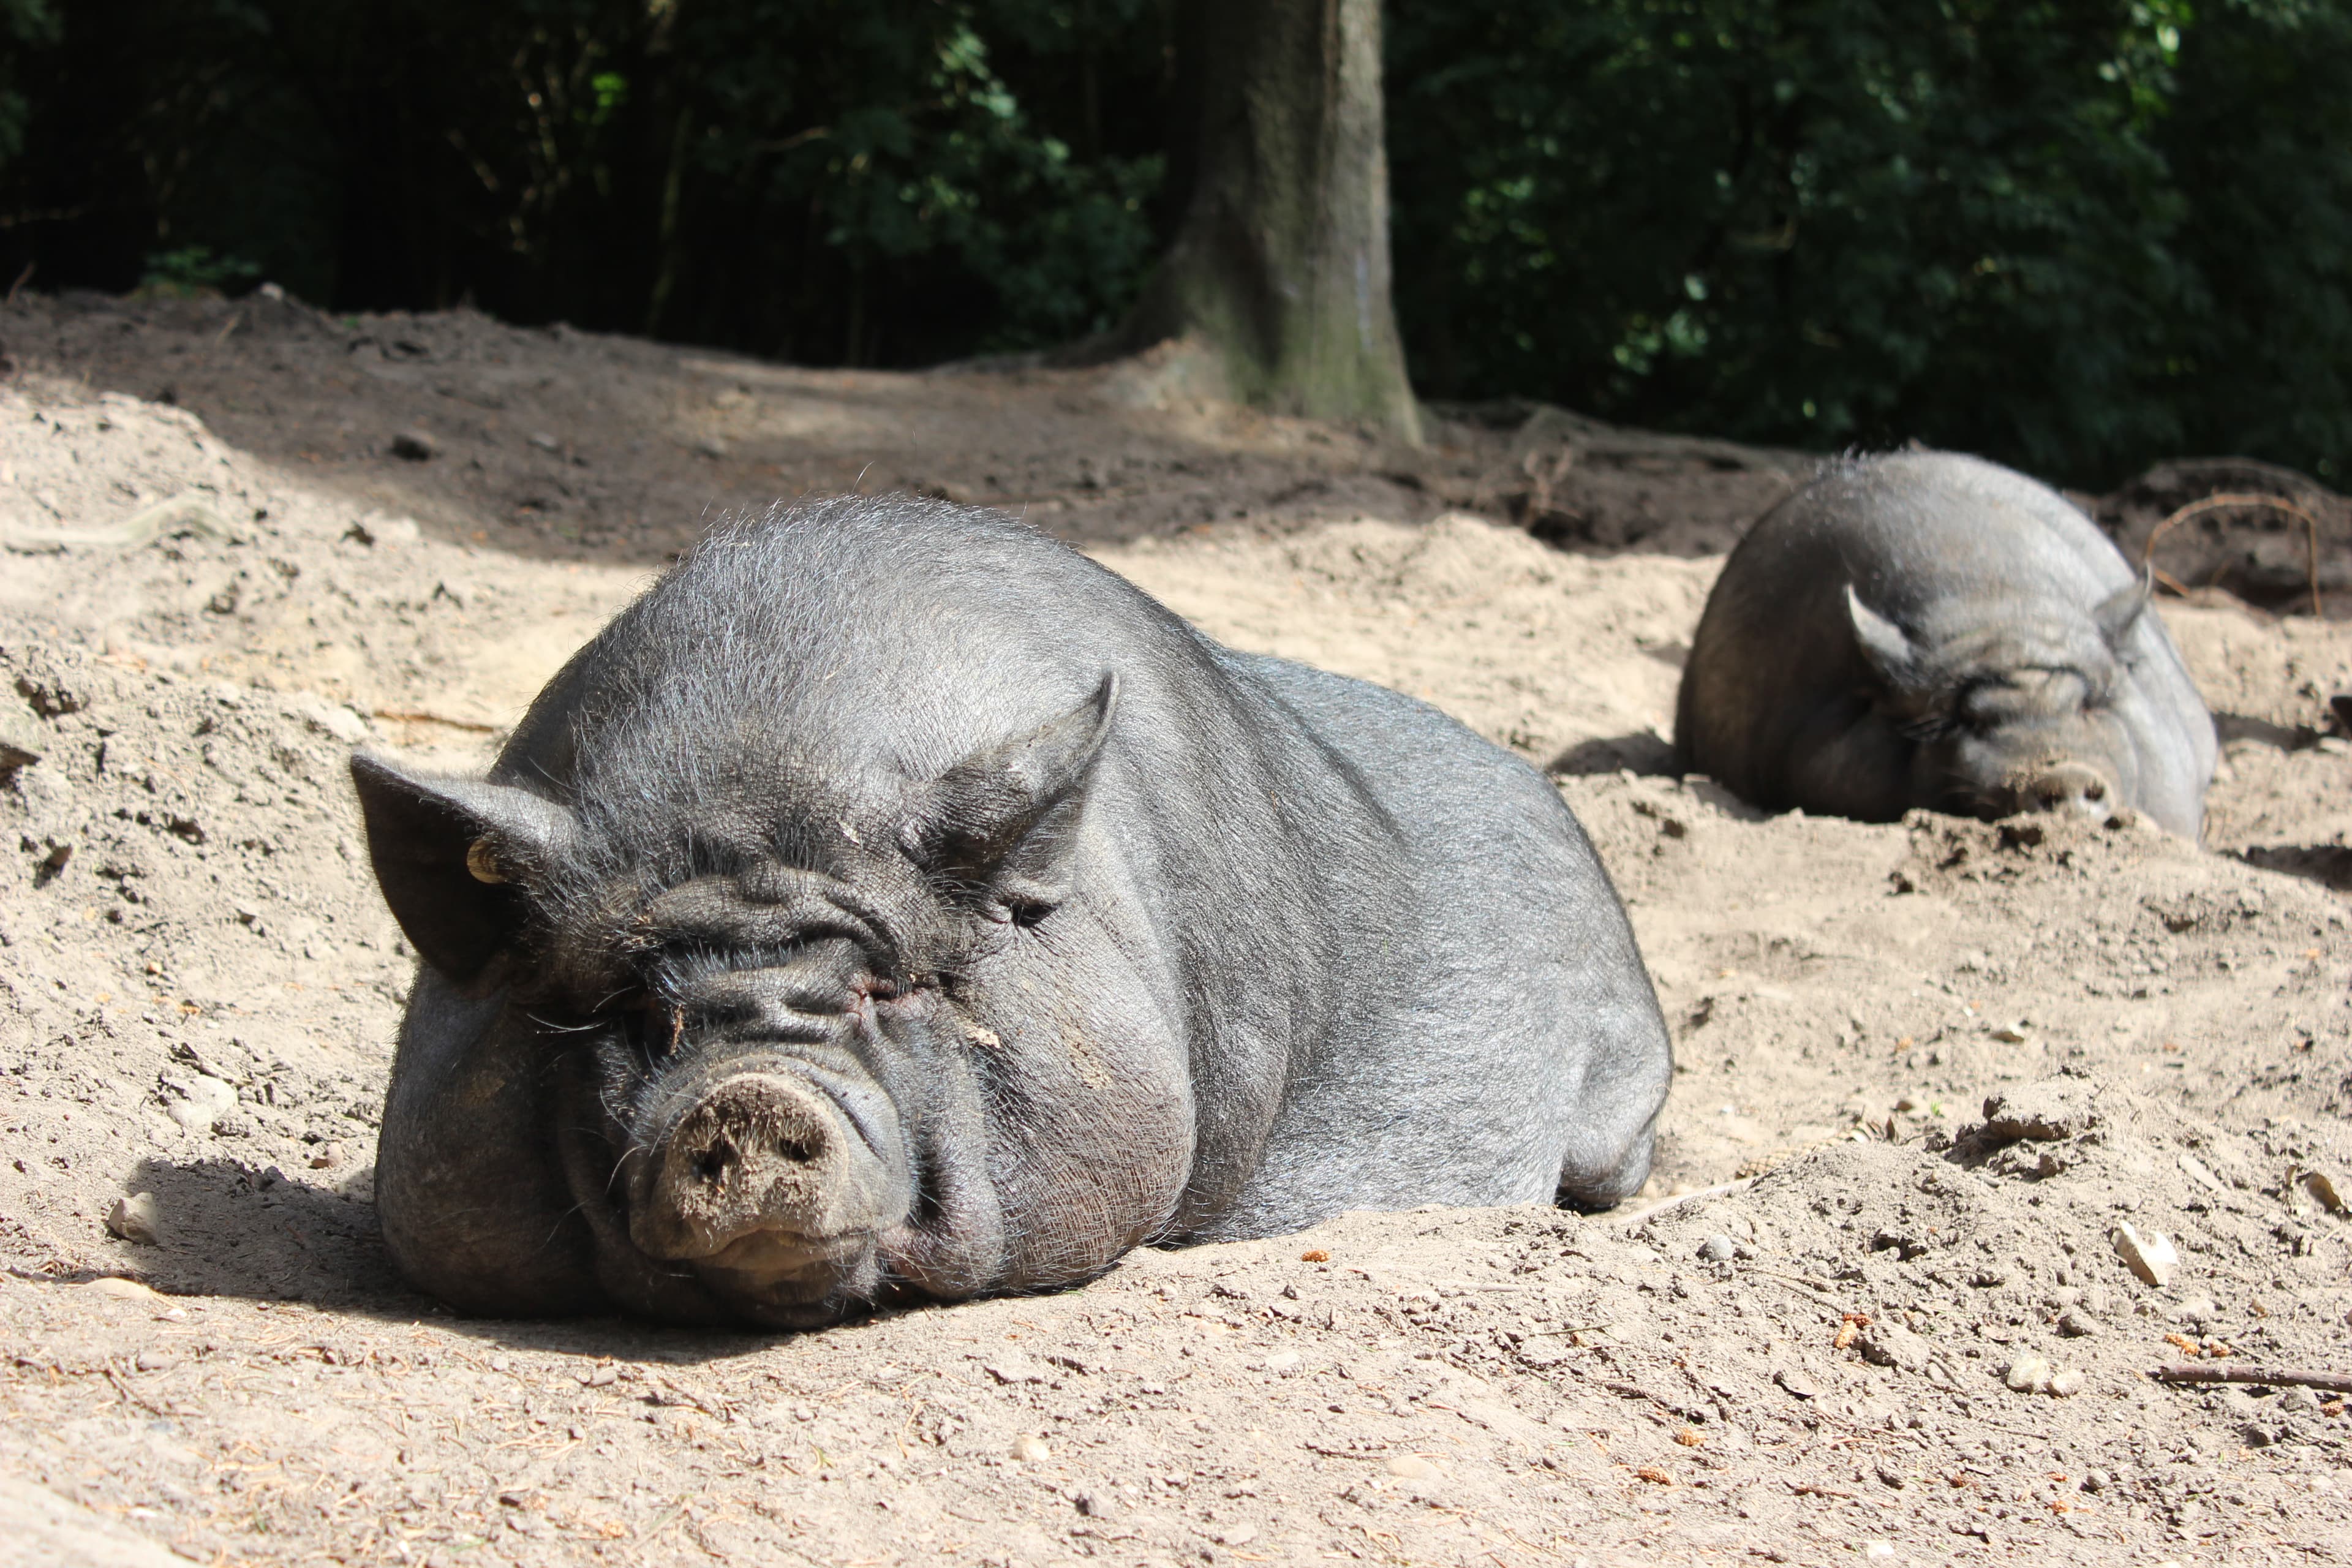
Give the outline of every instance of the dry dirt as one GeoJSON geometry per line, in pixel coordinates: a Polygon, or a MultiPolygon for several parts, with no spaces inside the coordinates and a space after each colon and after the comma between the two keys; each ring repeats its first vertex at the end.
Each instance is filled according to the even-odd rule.
{"type": "Polygon", "coordinates": [[[2203,847],[2130,826],[1768,818],[1664,765],[1676,669],[1722,549],[1803,469],[1789,456],[1612,430],[1549,412],[1463,410],[1421,454],[1191,399],[1181,354],[1089,373],[927,377],[801,371],[469,317],[333,320],[293,303],[26,299],[0,317],[0,1558],[34,1563],[834,1563],[1891,1562],[2304,1563],[2352,1557],[2352,1424],[2337,1394],[2155,1383],[2165,1363],[2352,1372],[2352,1138],[2350,764],[2325,700],[2352,687],[2352,633],[2206,597],[2164,606],[2224,731],[2203,847]],[[1555,772],[1624,890],[1679,1046],[1673,1097],[1647,1212],[1588,1218],[1534,1209],[1346,1215],[1299,1237],[1136,1256],[1083,1290],[905,1312],[799,1337],[452,1319],[392,1276],[369,1207],[373,1124],[410,961],[368,878],[342,769],[355,744],[477,761],[549,672],[718,508],[862,483],[997,500],[1075,540],[1217,635],[1417,692],[1555,772]],[[2137,1279],[2116,1251],[2121,1226],[2179,1248],[2168,1285],[2137,1279]],[[143,1193],[153,1241],[110,1235],[109,1210],[143,1193]]]}

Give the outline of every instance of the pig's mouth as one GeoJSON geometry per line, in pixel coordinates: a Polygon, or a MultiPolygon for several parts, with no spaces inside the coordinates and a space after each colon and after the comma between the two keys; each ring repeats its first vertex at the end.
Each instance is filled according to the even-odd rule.
{"type": "Polygon", "coordinates": [[[716,1293],[742,1316],[767,1326],[797,1329],[821,1326],[836,1321],[874,1300],[884,1286],[877,1236],[869,1232],[817,1240],[764,1230],[741,1237],[719,1252],[694,1261],[692,1268],[716,1293]]]}

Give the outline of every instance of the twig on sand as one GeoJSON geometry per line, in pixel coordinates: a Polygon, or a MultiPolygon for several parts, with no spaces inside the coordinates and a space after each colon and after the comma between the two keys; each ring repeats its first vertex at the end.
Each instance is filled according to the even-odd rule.
{"type": "Polygon", "coordinates": [[[2272,1369],[2233,1365],[2170,1363],[2155,1368],[2149,1375],[2158,1382],[2187,1384],[2232,1384],[2283,1386],[2301,1386],[2352,1395],[2352,1374],[2291,1369],[2272,1369]]]}
{"type": "Polygon", "coordinates": [[[1634,1226],[1675,1207],[1729,1195],[1747,1190],[1757,1178],[1745,1177],[1670,1197],[1625,1215],[1610,1217],[1605,1223],[1615,1226],[1634,1226]]]}
{"type": "Polygon", "coordinates": [[[371,710],[373,718],[389,721],[411,723],[428,723],[465,731],[489,734],[501,733],[501,727],[494,724],[451,717],[419,710],[374,709],[371,710]]]}

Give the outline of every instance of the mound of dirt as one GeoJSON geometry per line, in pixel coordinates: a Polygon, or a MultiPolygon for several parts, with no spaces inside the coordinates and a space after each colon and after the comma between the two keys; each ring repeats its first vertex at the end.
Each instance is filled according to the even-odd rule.
{"type": "MultiPolygon", "coordinates": [[[[287,442],[497,371],[507,397],[690,398],[704,374],[665,349],[446,318],[395,323],[226,318],[120,330],[127,307],[39,303],[54,353],[89,352],[93,380],[268,398],[232,443],[188,412],[35,374],[0,396],[0,1521],[59,1561],[127,1561],[140,1541],[201,1561],[1063,1563],[1820,1561],[1838,1552],[1935,1561],[2331,1560],[2348,1538],[2344,1402],[2327,1387],[2163,1384],[2160,1364],[2352,1373],[2352,1149],[2345,758],[2324,703],[2352,677],[2352,640],[2330,624],[2166,605],[2226,738],[2204,848],[2130,824],[1765,818],[1709,784],[1664,773],[1677,668],[1720,556],[1573,554],[1393,484],[1394,510],[1301,510],[1174,539],[1102,525],[1095,552],[1219,637],[1413,690],[1554,772],[1623,890],[1677,1039],[1678,1068],[1646,1211],[1590,1218],[1536,1209],[1345,1215],[1292,1238],[1137,1255],[1082,1290],[903,1312],[801,1337],[454,1320],[392,1275],[369,1206],[373,1127],[411,962],[369,879],[342,767],[354,745],[469,766],[569,652],[643,583],[644,554],[566,560],[486,489],[418,488],[459,449],[315,465],[242,447],[245,427],[287,442]]],[[[727,417],[821,464],[868,459],[875,420],[912,433],[954,398],[998,423],[937,423],[932,473],[985,472],[999,431],[1159,489],[1174,444],[1243,473],[1309,428],[1108,396],[1097,374],[857,378],[856,395],[743,368],[727,417]]],[[[603,496],[678,497],[712,458],[592,448],[603,496]]]]}

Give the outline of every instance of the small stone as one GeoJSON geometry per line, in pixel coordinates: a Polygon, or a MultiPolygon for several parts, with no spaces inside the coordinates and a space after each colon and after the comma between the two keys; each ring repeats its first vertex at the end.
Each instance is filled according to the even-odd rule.
{"type": "Polygon", "coordinates": [[[2084,1374],[2077,1369],[2066,1369],[2052,1373],[2046,1383],[2044,1391],[2056,1397],[2070,1397],[2079,1392],[2085,1384],[2084,1374]]]}
{"type": "Polygon", "coordinates": [[[1006,1385],[1044,1383],[1047,1380],[1046,1370],[1043,1364],[1025,1355],[1011,1354],[985,1363],[985,1372],[998,1383],[1006,1385]]]}
{"type": "Polygon", "coordinates": [[[2179,1169],[2193,1181],[2210,1191],[2218,1193],[2224,1191],[2226,1185],[2209,1167],[2190,1154],[2184,1152],[2177,1156],[2177,1163],[2179,1169]]]}
{"type": "Polygon", "coordinates": [[[163,1224],[160,1207],[152,1193],[143,1192],[116,1199],[107,1212],[104,1221],[107,1230],[125,1241],[142,1245],[154,1245],[160,1242],[163,1224]]]}
{"type": "Polygon", "coordinates": [[[1737,1245],[1728,1235],[1717,1234],[1707,1237],[1697,1249],[1697,1255],[1706,1261],[1721,1263],[1730,1261],[1738,1252],[1737,1245]]]}
{"type": "Polygon", "coordinates": [[[322,1170],[331,1168],[340,1163],[342,1157],[341,1147],[339,1142],[330,1141],[318,1146],[309,1162],[310,1168],[322,1170]]]}
{"type": "Polygon", "coordinates": [[[2003,1374],[2004,1383],[2011,1390],[2022,1393],[2044,1391],[2048,1387],[2052,1373],[2051,1364],[2045,1357],[2030,1353],[2018,1357],[2010,1363],[2003,1374]]]}
{"type": "Polygon", "coordinates": [[[695,443],[694,449],[698,455],[713,460],[721,460],[729,456],[729,447],[723,440],[717,437],[706,437],[695,443]]]}
{"type": "Polygon", "coordinates": [[[2111,1478],[2103,1469],[2092,1468],[2085,1473],[2079,1483],[2082,1490],[2095,1494],[2104,1492],[2112,1483],[2111,1478]]]}
{"type": "Polygon", "coordinates": [[[1879,1321],[1860,1331],[1855,1345],[1865,1361],[1906,1372],[1917,1372],[1927,1364],[1932,1348],[1925,1338],[1892,1321],[1879,1321]]]}
{"type": "Polygon", "coordinates": [[[2316,1413],[2320,1408],[2320,1402],[2315,1392],[2309,1387],[2295,1385],[2284,1390],[2278,1397],[2277,1405],[2282,1414],[2305,1415],[2316,1413]]]}
{"type": "Polygon", "coordinates": [[[1886,1465],[1881,1464],[1876,1468],[1877,1479],[1887,1487],[1900,1489],[1905,1484],[1905,1479],[1900,1472],[1886,1465]]]}
{"type": "Polygon", "coordinates": [[[544,432],[532,432],[525,438],[530,446],[550,453],[561,452],[562,444],[554,435],[544,432]]]}
{"type": "Polygon", "coordinates": [[[165,1300],[161,1294],[141,1282],[119,1277],[101,1277],[89,1282],[85,1288],[94,1293],[120,1300],[145,1302],[159,1302],[165,1300]]]}
{"type": "Polygon", "coordinates": [[[1220,1544],[1232,1548],[1236,1548],[1245,1545],[1257,1538],[1258,1531],[1255,1526],[1244,1524],[1224,1529],[1212,1538],[1220,1544]]]}
{"type": "Polygon", "coordinates": [[[1033,1435],[1024,1435],[1013,1440],[1009,1453],[1013,1459],[1024,1462],[1039,1462],[1051,1458],[1051,1448],[1042,1437],[1033,1435]]]}
{"type": "Polygon", "coordinates": [[[159,1075],[159,1090],[167,1115],[186,1131],[201,1135],[213,1132],[219,1121],[235,1110],[238,1101],[235,1086],[198,1070],[172,1068],[159,1075]]]}
{"type": "Polygon", "coordinates": [[[1068,1495],[1077,1512],[1086,1517],[1099,1520],[1108,1520],[1115,1517],[1116,1510],[1111,1499],[1104,1493],[1089,1489],[1076,1489],[1068,1495]]]}
{"type": "Polygon", "coordinates": [[[1266,1358],[1263,1364],[1265,1369],[1278,1375],[1286,1374],[1297,1371],[1304,1362],[1302,1356],[1297,1352],[1281,1352],[1266,1358]]]}
{"type": "Polygon", "coordinates": [[[2112,1233],[2112,1242],[2119,1259],[2144,1282],[2160,1289],[2168,1285],[2180,1259],[2172,1243],[2162,1232],[2151,1231],[2143,1237],[2127,1222],[2121,1222],[2112,1233]]]}
{"type": "Polygon", "coordinates": [[[2065,1337],[2090,1337],[2101,1331],[2101,1327],[2095,1319],[2081,1307],[2073,1307],[2064,1311],[2057,1321],[2058,1331],[2065,1337]]]}
{"type": "Polygon", "coordinates": [[[2219,1315],[2219,1308],[2210,1296],[2199,1296],[2181,1302],[2173,1311],[2176,1320],[2200,1331],[2210,1326],[2219,1315]]]}
{"type": "Polygon", "coordinates": [[[1895,1548],[1892,1542],[1885,1541],[1871,1541],[1864,1545],[1864,1558],[1873,1560],[1890,1559],[1895,1555],[1895,1548]]]}
{"type": "Polygon", "coordinates": [[[1400,1454],[1391,1457],[1384,1462],[1384,1470],[1389,1476],[1402,1479],[1427,1481],[1438,1479],[1441,1473],[1433,1463],[1416,1455],[1400,1454]]]}
{"type": "Polygon", "coordinates": [[[2091,1090],[2079,1080],[2048,1079],[1997,1093],[1983,1101],[1984,1134],[2005,1142],[2020,1140],[2055,1142],[2071,1139],[2099,1124],[2099,1118],[2092,1108],[2091,1090]]]}
{"type": "Polygon", "coordinates": [[[1792,1396],[1806,1400],[1817,1399],[1820,1393],[1819,1386],[1801,1371],[1793,1368],[1781,1368],[1774,1373],[1774,1381],[1792,1396]]]}
{"type": "Polygon", "coordinates": [[[392,456],[409,461],[421,462],[432,459],[440,452],[438,443],[428,434],[419,429],[410,428],[396,432],[390,440],[389,450],[392,456]]]}

